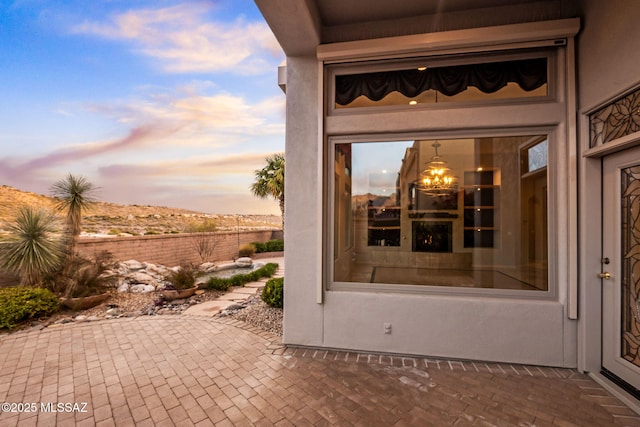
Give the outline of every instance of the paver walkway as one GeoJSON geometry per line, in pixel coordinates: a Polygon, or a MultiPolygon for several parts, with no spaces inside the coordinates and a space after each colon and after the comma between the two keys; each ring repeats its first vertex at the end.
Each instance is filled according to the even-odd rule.
{"type": "Polygon", "coordinates": [[[585,426],[640,425],[638,417],[589,378],[572,370],[431,360],[282,347],[278,338],[234,320],[187,316],[146,316],[58,326],[6,335],[0,338],[0,402],[14,403],[13,408],[22,412],[0,412],[0,426],[37,426],[253,425],[426,426],[454,425],[585,426]]]}
{"type": "MultiPolygon", "coordinates": [[[[218,314],[222,311],[231,306],[245,300],[251,296],[256,294],[264,286],[267,279],[262,279],[261,281],[248,283],[241,287],[232,287],[228,292],[213,300],[194,305],[190,307],[181,314],[191,316],[214,316],[218,314]]],[[[278,264],[278,269],[272,277],[283,277],[284,273],[284,258],[263,258],[258,261],[264,264],[274,262],[278,264]]]]}
{"type": "Polygon", "coordinates": [[[0,404],[0,426],[229,426],[233,425],[284,426],[440,426],[445,425],[468,426],[640,426],[640,418],[587,376],[573,370],[516,365],[453,361],[286,347],[280,344],[280,338],[229,318],[211,318],[212,310],[180,316],[149,316],[50,326],[46,329],[26,331],[0,336],[0,404]]]}

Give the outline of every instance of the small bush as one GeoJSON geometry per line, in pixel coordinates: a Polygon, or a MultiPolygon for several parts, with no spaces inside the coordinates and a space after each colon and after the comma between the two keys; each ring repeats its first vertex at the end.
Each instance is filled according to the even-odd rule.
{"type": "Polygon", "coordinates": [[[206,284],[205,284],[207,289],[226,291],[231,287],[231,283],[227,278],[213,277],[212,277],[207,280],[206,284]]]}
{"type": "Polygon", "coordinates": [[[239,256],[242,257],[251,257],[255,254],[256,250],[256,247],[252,244],[243,244],[239,249],[239,256]]]}
{"type": "Polygon", "coordinates": [[[279,308],[283,308],[284,292],[284,278],[272,278],[267,281],[263,289],[261,297],[264,302],[268,305],[272,307],[279,308]]]}
{"type": "Polygon", "coordinates": [[[259,273],[262,275],[260,276],[265,278],[273,276],[278,268],[278,264],[276,263],[269,263],[260,269],[255,271],[261,272],[259,273]]]}
{"type": "Polygon", "coordinates": [[[183,264],[176,271],[172,271],[165,279],[170,282],[173,289],[178,290],[189,289],[195,286],[196,279],[198,275],[197,268],[192,264],[183,264]]]}
{"type": "Polygon", "coordinates": [[[70,258],[68,271],[57,271],[45,277],[43,285],[51,291],[58,294],[74,298],[102,294],[114,288],[118,281],[117,275],[113,274],[112,270],[115,266],[113,256],[107,251],[103,251],[95,255],[93,259],[85,258],[77,255],[70,258]]]}
{"type": "Polygon", "coordinates": [[[16,327],[19,323],[27,320],[49,315],[55,313],[59,308],[58,299],[53,293],[48,290],[40,288],[17,287],[0,289],[0,329],[11,329],[16,327]]]}
{"type": "Polygon", "coordinates": [[[279,252],[284,250],[284,241],[281,239],[273,239],[266,242],[254,242],[250,243],[256,248],[256,253],[275,252],[279,252]]]}
{"type": "Polygon", "coordinates": [[[240,275],[235,275],[229,278],[232,286],[239,287],[243,286],[244,284],[249,282],[249,280],[246,274],[238,274],[240,275]]]}
{"type": "Polygon", "coordinates": [[[258,280],[263,277],[271,277],[276,271],[278,267],[278,263],[269,263],[247,274],[239,274],[226,278],[216,277],[212,277],[208,279],[205,285],[207,289],[227,291],[231,286],[242,286],[246,283],[258,280]]]}
{"type": "Polygon", "coordinates": [[[205,218],[201,221],[193,221],[187,226],[185,231],[188,233],[204,233],[213,232],[217,231],[218,226],[215,220],[209,218],[205,218]]]}
{"type": "Polygon", "coordinates": [[[250,243],[256,248],[256,253],[262,253],[267,251],[267,248],[265,243],[263,242],[254,242],[250,243]]]}
{"type": "Polygon", "coordinates": [[[277,252],[284,251],[284,241],[281,239],[274,239],[267,242],[266,243],[266,251],[269,252],[277,252]]]}

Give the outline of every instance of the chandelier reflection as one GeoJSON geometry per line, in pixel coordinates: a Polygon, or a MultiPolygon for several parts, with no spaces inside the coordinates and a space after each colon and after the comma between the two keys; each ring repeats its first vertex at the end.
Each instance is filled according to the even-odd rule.
{"type": "Polygon", "coordinates": [[[442,145],[436,140],[432,145],[435,150],[435,154],[426,165],[426,167],[420,174],[419,180],[417,182],[418,189],[425,194],[432,196],[446,196],[450,195],[457,190],[457,178],[453,175],[452,171],[438,153],[438,148],[442,145]]]}

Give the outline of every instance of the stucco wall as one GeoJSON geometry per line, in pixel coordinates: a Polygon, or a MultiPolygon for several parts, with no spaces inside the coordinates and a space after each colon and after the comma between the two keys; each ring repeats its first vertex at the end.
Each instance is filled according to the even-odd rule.
{"type": "MultiPolygon", "coordinates": [[[[579,114],[579,146],[582,151],[588,147],[589,128],[586,113],[626,91],[640,85],[640,74],[637,67],[640,62],[640,27],[637,22],[640,15],[640,2],[633,0],[581,0],[582,28],[576,40],[579,114]]],[[[596,275],[601,271],[602,243],[600,230],[602,226],[601,206],[601,158],[584,158],[579,151],[580,195],[580,267],[579,314],[580,318],[578,367],[582,370],[598,372],[601,367],[602,341],[601,337],[602,323],[602,282],[596,275]]]]}
{"type": "MultiPolygon", "coordinates": [[[[529,106],[493,105],[480,109],[467,106],[445,109],[341,115],[323,118],[321,65],[312,57],[289,57],[288,61],[287,88],[287,201],[286,271],[284,341],[290,344],[349,349],[561,366],[576,367],[575,322],[566,318],[566,283],[558,268],[551,268],[558,292],[544,300],[514,295],[506,298],[468,295],[457,291],[427,294],[396,291],[380,292],[374,288],[354,290],[337,287],[323,290],[323,285],[331,281],[326,266],[333,261],[326,252],[323,266],[322,237],[333,230],[323,229],[323,180],[331,182],[334,178],[323,173],[323,131],[330,135],[387,134],[394,132],[440,132],[444,129],[473,129],[479,126],[495,129],[514,127],[531,127],[562,121],[567,108],[560,100],[534,109],[529,106]],[[392,323],[392,334],[384,334],[383,323],[392,323]]],[[[565,139],[562,126],[554,129],[560,142],[565,139]]],[[[558,154],[555,159],[566,160],[558,154]]]]}
{"type": "Polygon", "coordinates": [[[317,293],[322,281],[322,204],[322,181],[319,169],[320,157],[319,117],[322,113],[318,81],[320,77],[318,63],[315,57],[289,57],[287,61],[287,92],[297,96],[287,96],[286,143],[287,183],[285,189],[286,216],[285,221],[285,247],[290,249],[285,252],[285,272],[288,284],[285,288],[285,319],[283,335],[285,342],[307,345],[317,345],[322,342],[323,324],[323,306],[317,303],[317,293]]]}
{"type": "Polygon", "coordinates": [[[640,26],[638,22],[640,15],[640,3],[636,0],[582,0],[582,29],[577,39],[577,61],[580,110],[588,109],[598,105],[615,95],[639,83],[640,77],[638,69],[640,46],[640,26]]]}

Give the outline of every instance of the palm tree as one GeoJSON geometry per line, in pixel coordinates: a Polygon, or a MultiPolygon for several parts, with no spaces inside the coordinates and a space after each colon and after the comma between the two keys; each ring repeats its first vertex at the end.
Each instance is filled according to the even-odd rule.
{"type": "Polygon", "coordinates": [[[10,232],[14,236],[14,240],[7,244],[6,248],[0,256],[0,264],[6,269],[18,275],[22,285],[32,286],[41,284],[43,276],[56,270],[59,266],[63,256],[63,251],[60,242],[51,238],[51,234],[56,230],[55,216],[49,211],[42,209],[36,209],[29,206],[20,207],[14,223],[8,226],[10,232]]]}
{"type": "Polygon", "coordinates": [[[273,197],[274,199],[278,200],[282,216],[282,227],[284,231],[284,217],[285,201],[284,197],[285,181],[285,159],[283,153],[277,153],[266,158],[267,165],[263,168],[255,171],[255,181],[250,188],[253,194],[258,197],[263,198],[273,197]]]}
{"type": "MultiPolygon", "coordinates": [[[[92,204],[95,200],[93,196],[96,189],[94,185],[81,176],[77,177],[69,173],[66,177],[52,185],[50,189],[52,196],[58,199],[56,208],[61,211],[66,211],[65,238],[65,259],[62,265],[62,275],[69,277],[69,273],[74,263],[72,261],[76,254],[77,241],[81,231],[82,221],[82,212],[92,204]]],[[[68,297],[74,290],[74,285],[70,284],[65,291],[68,297]]]]}

